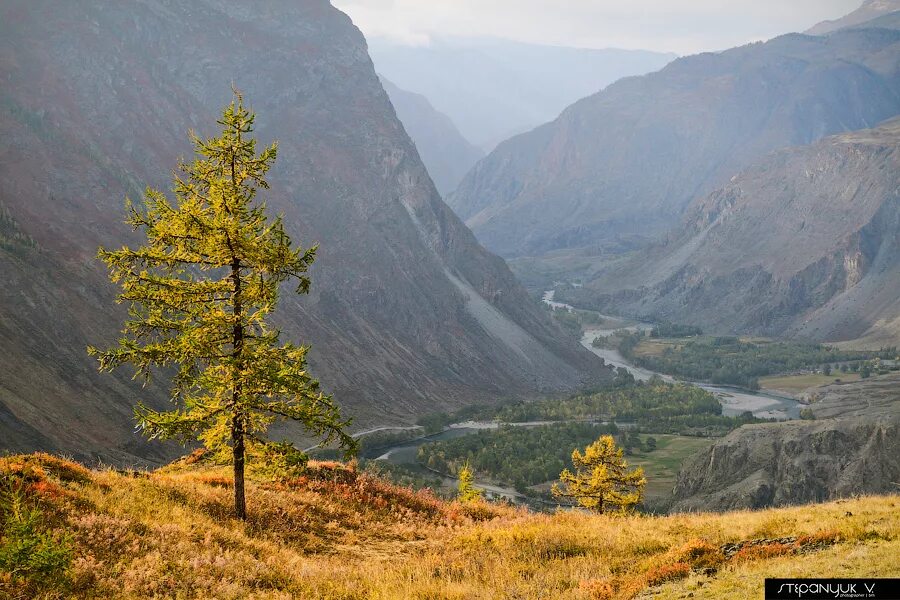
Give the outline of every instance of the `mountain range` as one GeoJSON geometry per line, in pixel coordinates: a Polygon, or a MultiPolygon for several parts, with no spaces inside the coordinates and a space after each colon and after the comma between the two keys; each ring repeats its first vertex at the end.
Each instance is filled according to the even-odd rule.
{"type": "Polygon", "coordinates": [[[718,53],[707,53],[676,60],[658,72],[624,79],[566,109],[558,119],[505,142],[474,167],[447,201],[487,248],[507,257],[603,255],[636,249],[679,225],[689,204],[727,183],[736,174],[775,149],[811,143],[827,135],[871,127],[900,113],[900,30],[879,27],[840,30],[825,36],[791,34],[718,53]]]}
{"type": "Polygon", "coordinates": [[[874,346],[895,344],[900,338],[900,152],[900,117],[874,128],[827,137],[811,145],[783,149],[762,158],[689,208],[682,228],[666,240],[613,263],[593,277],[586,288],[561,293],[564,298],[579,294],[582,302],[671,322],[696,324],[715,332],[752,333],[778,337],[790,336],[821,341],[853,341],[874,346]]]}
{"type": "Polygon", "coordinates": [[[147,0],[126,5],[95,0],[16,0],[0,5],[0,216],[0,372],[0,438],[5,449],[62,451],[86,459],[120,462],[170,457],[177,449],[143,442],[133,431],[131,407],[138,398],[156,407],[167,401],[163,384],[140,388],[126,372],[101,376],[84,347],[113,343],[125,313],[112,302],[116,291],[95,257],[98,248],[141,241],[123,224],[125,195],[138,200],[146,185],[168,190],[179,156],[190,156],[189,128],[205,136],[216,133],[215,121],[236,84],[258,115],[256,135],[262,143],[279,140],[279,155],[265,197],[272,212],[283,214],[287,231],[299,245],[321,244],[309,296],[283,295],[277,319],[286,339],[312,344],[311,370],[360,426],[409,422],[421,415],[471,403],[572,388],[607,373],[600,361],[569,338],[526,293],[501,259],[485,251],[440,197],[378,79],[361,33],[326,0],[268,0],[246,4],[212,0],[183,3],[147,0]]]}

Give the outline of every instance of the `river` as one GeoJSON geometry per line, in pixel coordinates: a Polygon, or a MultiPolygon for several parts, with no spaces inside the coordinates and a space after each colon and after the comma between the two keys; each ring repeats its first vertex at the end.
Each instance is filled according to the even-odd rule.
{"type": "MultiPolygon", "coordinates": [[[[748,410],[760,418],[787,420],[799,418],[801,405],[795,400],[763,392],[754,392],[733,387],[699,383],[692,383],[716,395],[723,408],[722,415],[737,416],[748,410]]],[[[382,460],[410,468],[428,476],[439,476],[446,487],[455,487],[459,480],[423,466],[417,462],[418,447],[428,442],[446,440],[500,427],[500,423],[467,421],[450,425],[441,432],[406,441],[381,450],[375,460],[382,460]]],[[[619,330],[638,331],[649,331],[654,327],[652,323],[631,320],[596,313],[602,320],[602,325],[589,328],[580,340],[583,346],[604,360],[607,364],[628,369],[638,380],[645,381],[656,375],[669,382],[675,381],[672,377],[645,369],[631,363],[615,349],[593,347],[593,341],[599,337],[606,337],[619,330]]],[[[515,490],[482,480],[475,480],[476,486],[483,489],[491,496],[505,498],[516,503],[534,505],[537,501],[529,499],[515,490]]],[[[554,300],[554,292],[550,290],[543,295],[543,302],[556,309],[575,310],[571,306],[554,300]]],[[[511,426],[532,427],[552,424],[546,421],[506,424],[511,426]]],[[[367,433],[388,429],[408,429],[408,428],[375,428],[367,433]]],[[[625,428],[629,424],[619,424],[625,428]]]]}
{"type": "MultiPolygon", "coordinates": [[[[749,410],[758,418],[785,420],[798,419],[802,405],[793,399],[766,392],[756,392],[730,386],[692,382],[693,384],[716,395],[723,407],[723,416],[737,416],[749,410]]],[[[594,340],[600,337],[607,337],[618,330],[625,329],[629,331],[650,331],[654,327],[652,323],[628,320],[591,311],[582,312],[592,312],[603,320],[603,325],[586,330],[580,342],[583,346],[604,360],[607,364],[628,369],[638,380],[645,381],[656,375],[669,382],[675,381],[672,377],[645,369],[631,363],[614,348],[598,348],[593,346],[594,340]]],[[[543,301],[556,309],[575,310],[572,306],[554,300],[554,290],[544,292],[543,301]]]]}

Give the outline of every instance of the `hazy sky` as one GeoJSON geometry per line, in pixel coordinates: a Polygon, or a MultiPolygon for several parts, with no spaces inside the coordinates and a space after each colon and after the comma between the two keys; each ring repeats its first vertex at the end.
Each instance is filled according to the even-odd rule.
{"type": "Polygon", "coordinates": [[[367,37],[384,37],[410,44],[426,44],[434,36],[490,36],[527,42],[594,48],[613,47],[677,52],[683,54],[722,49],[772,37],[791,31],[802,31],[822,20],[837,18],[857,8],[863,0],[333,0],[333,4],[348,14],[367,37]]]}

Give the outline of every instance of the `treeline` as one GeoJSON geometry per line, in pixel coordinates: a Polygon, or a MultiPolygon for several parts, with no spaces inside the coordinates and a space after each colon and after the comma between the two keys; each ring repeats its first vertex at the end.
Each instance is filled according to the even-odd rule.
{"type": "Polygon", "coordinates": [[[703,334],[703,330],[699,327],[693,326],[668,323],[662,323],[655,326],[651,331],[650,337],[655,338],[678,338],[699,336],[703,334]]]}
{"type": "Polygon", "coordinates": [[[523,493],[528,486],[556,479],[564,468],[569,467],[572,450],[577,447],[582,447],[594,441],[603,434],[617,434],[620,430],[614,425],[600,425],[588,423],[562,423],[547,426],[531,427],[501,426],[500,430],[486,431],[449,440],[425,444],[418,449],[418,461],[430,468],[446,474],[456,474],[466,462],[480,475],[490,477],[523,493]]]}
{"type": "Polygon", "coordinates": [[[438,431],[450,424],[469,420],[514,423],[537,421],[619,421],[637,425],[642,431],[658,433],[678,433],[686,435],[705,436],[723,435],[735,428],[750,422],[763,422],[748,415],[738,417],[723,417],[721,405],[714,394],[693,385],[682,383],[667,383],[657,376],[646,382],[636,382],[624,368],[614,379],[620,383],[563,398],[555,397],[532,401],[520,401],[493,406],[472,406],[452,414],[438,413],[423,417],[418,422],[430,432],[438,431]]]}
{"type": "Polygon", "coordinates": [[[645,383],[638,383],[574,396],[567,399],[548,399],[510,404],[494,409],[493,418],[502,422],[555,421],[586,419],[643,422],[651,419],[685,415],[721,415],[722,407],[714,394],[695,386],[678,383],[666,383],[657,377],[645,383]]]}
{"type": "Polygon", "coordinates": [[[718,337],[709,339],[685,341],[682,345],[668,347],[659,355],[645,355],[636,353],[635,349],[644,337],[640,333],[625,335],[618,346],[622,355],[644,368],[691,380],[740,386],[752,389],[759,389],[758,378],[762,376],[785,373],[831,364],[895,358],[897,348],[886,348],[879,351],[850,351],[822,345],[787,342],[755,343],[742,341],[735,337],[718,337]]]}

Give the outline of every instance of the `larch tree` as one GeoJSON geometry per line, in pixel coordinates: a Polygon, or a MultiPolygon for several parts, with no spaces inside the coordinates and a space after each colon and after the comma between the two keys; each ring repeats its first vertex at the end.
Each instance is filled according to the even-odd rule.
{"type": "Polygon", "coordinates": [[[560,475],[561,484],[553,484],[552,491],[555,497],[574,499],[579,505],[602,514],[613,508],[622,512],[630,511],[643,500],[643,492],[646,481],[642,468],[629,470],[621,448],[617,447],[613,436],[605,435],[585,448],[584,454],[577,449],[573,451],[572,458],[575,474],[566,468],[560,475]]]}
{"type": "Polygon", "coordinates": [[[466,503],[474,502],[480,500],[483,496],[483,490],[474,487],[474,472],[467,461],[460,469],[458,473],[458,498],[461,502],[466,503]]]}
{"type": "Polygon", "coordinates": [[[325,395],[307,369],[308,346],[280,342],[280,332],[269,324],[283,283],[293,281],[298,293],[307,293],[311,282],[307,274],[318,248],[294,248],[280,218],[268,219],[265,205],[256,199],[257,190],[268,188],[265,177],[276,158],[275,143],[257,154],[253,131],[254,115],[244,107],[240,94],[235,91],[235,99],[223,111],[221,136],[204,140],[190,132],[196,155],[192,164],[181,164],[174,177],[174,203],[159,191],[148,188],[140,208],[126,199],[129,225],[146,234],[146,244],[137,248],[100,249],[99,256],[108,265],[111,280],[123,289],[116,301],[129,305],[129,316],[117,346],[108,350],[88,349],[106,372],[128,363],[136,368],[135,376],[149,380],[152,368],[168,368],[174,372],[171,399],[175,408],[159,412],[139,402],[134,411],[140,428],[151,438],[201,441],[212,455],[233,465],[235,514],[239,519],[246,519],[245,463],[278,470],[301,468],[307,456],[288,442],[271,441],[266,432],[275,421],[296,421],[323,443],[336,442],[350,453],[356,446],[332,397],[325,395]]]}

